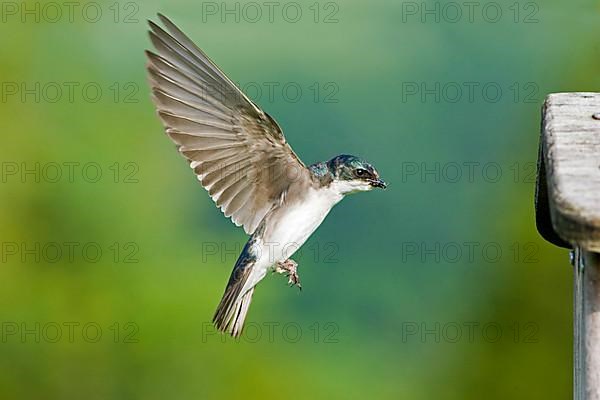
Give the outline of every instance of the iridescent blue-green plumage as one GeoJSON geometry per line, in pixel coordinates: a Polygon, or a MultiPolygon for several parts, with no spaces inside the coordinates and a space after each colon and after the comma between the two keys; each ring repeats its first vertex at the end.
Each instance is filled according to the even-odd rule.
{"type": "Polygon", "coordinates": [[[359,178],[379,179],[379,174],[371,164],[365,160],[356,156],[343,154],[335,157],[325,162],[320,162],[310,165],[309,169],[315,178],[325,187],[334,180],[351,180],[359,178]],[[357,177],[357,172],[360,173],[357,177]]]}
{"type": "Polygon", "coordinates": [[[333,181],[333,175],[330,170],[326,162],[319,162],[308,166],[309,170],[313,176],[319,183],[321,186],[325,186],[333,181]]]}
{"type": "Polygon", "coordinates": [[[356,156],[350,155],[339,155],[326,162],[335,179],[348,180],[355,179],[354,171],[362,169],[373,175],[378,175],[372,165],[366,161],[356,156]]]}

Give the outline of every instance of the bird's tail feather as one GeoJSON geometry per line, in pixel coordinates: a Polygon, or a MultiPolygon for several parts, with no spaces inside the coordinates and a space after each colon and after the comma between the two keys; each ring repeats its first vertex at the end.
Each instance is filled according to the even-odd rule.
{"type": "Polygon", "coordinates": [[[214,324],[219,331],[230,334],[235,337],[240,336],[253,294],[254,288],[246,289],[245,285],[251,273],[254,262],[246,260],[242,255],[236,264],[232,272],[224,294],[218,306],[213,319],[214,324]]]}
{"type": "Polygon", "coordinates": [[[229,298],[227,291],[224,295],[218,307],[213,320],[217,329],[223,332],[231,334],[234,337],[239,337],[242,331],[244,323],[252,298],[254,288],[252,288],[241,296],[236,296],[236,300],[229,298]]]}
{"type": "Polygon", "coordinates": [[[243,325],[251,302],[254,289],[254,285],[246,285],[255,266],[256,256],[251,249],[255,241],[255,236],[253,235],[246,244],[235,265],[229,279],[227,286],[213,318],[213,321],[217,329],[222,332],[231,334],[232,336],[237,337],[242,333],[243,325]]]}

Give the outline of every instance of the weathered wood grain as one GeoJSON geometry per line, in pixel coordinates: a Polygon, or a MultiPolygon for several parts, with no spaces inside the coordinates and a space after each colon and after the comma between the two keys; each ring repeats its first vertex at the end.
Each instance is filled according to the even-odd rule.
{"type": "Polygon", "coordinates": [[[577,248],[575,252],[574,267],[574,350],[574,400],[600,400],[600,254],[584,251],[577,248]]]}
{"type": "Polygon", "coordinates": [[[544,104],[542,115],[542,128],[538,161],[538,175],[536,191],[536,224],[543,237],[556,245],[574,248],[574,400],[600,400],[600,110],[600,93],[558,93],[549,95],[544,104]]]}
{"type": "Polygon", "coordinates": [[[596,253],[584,252],[584,277],[583,300],[584,307],[583,311],[585,340],[583,344],[585,351],[585,380],[584,385],[585,389],[586,399],[591,400],[600,400],[600,254],[596,253]]]}
{"type": "MultiPolygon", "coordinates": [[[[588,251],[600,252],[600,120],[593,117],[600,112],[600,93],[583,93],[561,93],[551,94],[547,97],[543,109],[541,151],[542,162],[545,167],[545,183],[547,190],[547,198],[552,226],[556,234],[565,241],[588,251]]],[[[537,192],[541,192],[539,186],[544,184],[544,177],[540,175],[537,192]]]]}

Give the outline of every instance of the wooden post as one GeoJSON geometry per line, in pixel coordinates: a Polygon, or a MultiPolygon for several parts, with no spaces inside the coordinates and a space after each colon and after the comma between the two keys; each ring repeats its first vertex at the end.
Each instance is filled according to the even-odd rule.
{"type": "Polygon", "coordinates": [[[600,93],[557,93],[548,96],[543,106],[542,125],[538,163],[538,176],[536,188],[536,222],[538,230],[545,239],[559,246],[574,249],[571,255],[574,272],[574,400],[600,400],[600,93]]]}

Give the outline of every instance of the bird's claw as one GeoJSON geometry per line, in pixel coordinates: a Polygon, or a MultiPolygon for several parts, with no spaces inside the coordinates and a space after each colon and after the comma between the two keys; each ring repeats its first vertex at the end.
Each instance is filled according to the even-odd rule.
{"type": "Polygon", "coordinates": [[[282,262],[278,262],[275,271],[278,273],[285,273],[288,277],[288,284],[291,286],[297,286],[301,291],[302,289],[299,276],[297,272],[297,268],[298,264],[294,261],[289,259],[282,262]]]}
{"type": "Polygon", "coordinates": [[[289,277],[288,282],[289,286],[296,286],[300,289],[298,290],[302,290],[302,287],[300,282],[299,277],[297,273],[291,273],[287,276],[289,277]]]}

